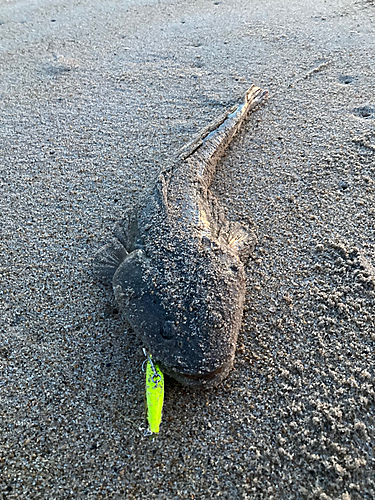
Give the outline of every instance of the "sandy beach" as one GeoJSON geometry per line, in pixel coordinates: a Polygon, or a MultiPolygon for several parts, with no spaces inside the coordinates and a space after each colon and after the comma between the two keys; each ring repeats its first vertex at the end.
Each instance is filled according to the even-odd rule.
{"type": "Polygon", "coordinates": [[[375,496],[374,422],[375,260],[375,3],[369,0],[266,1],[259,3],[235,0],[70,0],[0,0],[0,186],[1,221],[0,256],[0,471],[0,499],[114,499],[373,500],[375,496]],[[219,165],[212,188],[230,219],[248,223],[257,234],[258,244],[246,268],[247,296],[234,369],[220,387],[195,391],[167,378],[161,433],[152,439],[145,435],[143,348],[119,313],[111,290],[94,281],[91,262],[97,249],[109,239],[114,224],[153,185],[155,178],[197,131],[234,104],[252,83],[269,91],[268,101],[253,113],[219,165]]]}

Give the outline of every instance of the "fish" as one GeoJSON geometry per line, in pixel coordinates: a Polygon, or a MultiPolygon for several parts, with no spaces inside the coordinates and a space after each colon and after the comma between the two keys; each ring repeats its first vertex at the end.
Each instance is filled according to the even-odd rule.
{"type": "Polygon", "coordinates": [[[256,234],[242,222],[227,220],[224,210],[209,188],[219,162],[228,146],[247,118],[267,98],[267,91],[253,85],[246,92],[240,102],[198,133],[192,141],[182,149],[174,162],[161,171],[151,189],[140,199],[135,208],[126,214],[115,226],[112,239],[97,252],[93,261],[93,273],[98,280],[112,286],[116,302],[125,319],[162,371],[185,386],[209,388],[216,386],[225,379],[233,367],[238,334],[241,327],[246,290],[245,266],[256,244],[256,234]]]}

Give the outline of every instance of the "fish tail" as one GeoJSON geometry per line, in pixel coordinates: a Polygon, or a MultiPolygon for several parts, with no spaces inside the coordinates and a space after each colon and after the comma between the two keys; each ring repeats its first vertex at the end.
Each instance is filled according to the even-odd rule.
{"type": "Polygon", "coordinates": [[[197,174],[207,187],[210,183],[216,168],[217,163],[224,153],[226,149],[245,121],[248,117],[251,111],[259,105],[266,97],[268,93],[260,88],[252,85],[245,93],[240,103],[229,110],[221,117],[200,132],[197,138],[188,146],[189,154],[184,157],[196,164],[198,169],[197,174]]]}

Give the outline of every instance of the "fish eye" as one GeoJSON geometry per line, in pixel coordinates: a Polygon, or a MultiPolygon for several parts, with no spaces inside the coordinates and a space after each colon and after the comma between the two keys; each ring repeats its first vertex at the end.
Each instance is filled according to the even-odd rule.
{"type": "Polygon", "coordinates": [[[173,326],[174,326],[172,322],[171,321],[167,321],[161,326],[160,331],[160,333],[163,338],[167,340],[171,340],[174,338],[175,334],[173,326]]]}

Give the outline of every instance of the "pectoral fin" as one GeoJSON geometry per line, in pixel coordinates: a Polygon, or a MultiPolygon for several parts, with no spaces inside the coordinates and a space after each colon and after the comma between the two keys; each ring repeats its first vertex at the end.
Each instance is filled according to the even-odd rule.
{"type": "Polygon", "coordinates": [[[213,194],[208,189],[207,194],[207,203],[200,212],[210,213],[210,219],[208,223],[212,228],[216,228],[212,232],[215,238],[220,239],[237,253],[243,263],[247,261],[254,250],[257,240],[255,233],[243,223],[238,222],[228,221],[224,212],[224,211],[213,194]]]}
{"type": "Polygon", "coordinates": [[[105,284],[111,284],[114,275],[116,271],[128,254],[125,248],[115,237],[111,242],[102,247],[95,255],[93,265],[93,271],[96,278],[105,284]]]}
{"type": "Polygon", "coordinates": [[[255,233],[248,228],[244,224],[237,222],[228,222],[229,229],[227,236],[227,242],[228,246],[234,249],[239,256],[242,262],[246,263],[252,253],[253,253],[257,240],[255,233]]]}

